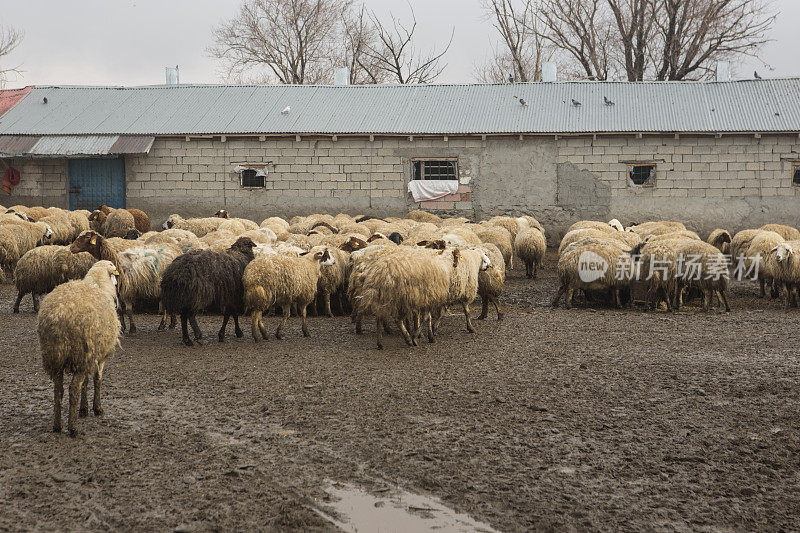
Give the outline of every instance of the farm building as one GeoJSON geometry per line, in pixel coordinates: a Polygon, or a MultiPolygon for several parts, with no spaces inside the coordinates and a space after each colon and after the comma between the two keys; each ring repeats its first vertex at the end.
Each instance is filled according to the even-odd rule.
{"type": "Polygon", "coordinates": [[[136,87],[36,87],[0,92],[0,161],[18,170],[22,179],[10,195],[0,195],[2,205],[29,204],[92,209],[101,203],[145,209],[157,223],[175,211],[190,215],[209,215],[221,208],[258,221],[266,216],[333,212],[398,215],[416,207],[472,217],[531,212],[547,225],[562,229],[578,218],[618,218],[625,222],[647,219],[679,219],[696,229],[757,227],[766,222],[798,223],[800,208],[800,79],[697,82],[550,82],[492,85],[360,86],[281,86],[175,85],[136,87]],[[416,203],[408,191],[411,180],[447,180],[450,186],[445,197],[416,203]]]}

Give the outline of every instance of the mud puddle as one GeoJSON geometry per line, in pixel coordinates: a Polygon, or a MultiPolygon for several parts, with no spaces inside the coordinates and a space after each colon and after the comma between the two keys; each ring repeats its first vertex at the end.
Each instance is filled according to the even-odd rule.
{"type": "Polygon", "coordinates": [[[357,532],[429,531],[446,532],[496,532],[490,525],[475,520],[466,514],[458,513],[442,504],[438,499],[409,492],[396,487],[390,487],[369,492],[353,485],[340,483],[331,483],[326,490],[329,498],[325,503],[325,508],[315,509],[319,514],[344,531],[357,532]]]}

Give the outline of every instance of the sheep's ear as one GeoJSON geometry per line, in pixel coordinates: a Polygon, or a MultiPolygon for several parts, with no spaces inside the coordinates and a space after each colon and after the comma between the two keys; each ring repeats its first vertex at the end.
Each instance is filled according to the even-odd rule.
{"type": "Polygon", "coordinates": [[[308,254],[310,252],[305,251],[307,252],[303,252],[298,255],[300,256],[304,256],[308,254]]]}
{"type": "Polygon", "coordinates": [[[778,246],[775,246],[775,247],[771,249],[769,253],[773,253],[777,252],[778,248],[778,246]]]}
{"type": "Polygon", "coordinates": [[[318,261],[322,261],[324,256],[324,252],[316,252],[313,257],[314,259],[318,261]]]}
{"type": "Polygon", "coordinates": [[[95,235],[91,237],[90,244],[92,245],[96,245],[97,243],[97,236],[95,235]]]}
{"type": "Polygon", "coordinates": [[[455,248],[453,251],[453,266],[455,269],[458,265],[461,254],[459,249],[455,248]]]}

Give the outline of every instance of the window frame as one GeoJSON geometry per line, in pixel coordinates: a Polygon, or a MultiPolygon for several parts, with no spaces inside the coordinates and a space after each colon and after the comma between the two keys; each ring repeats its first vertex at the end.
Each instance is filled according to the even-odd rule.
{"type": "Polygon", "coordinates": [[[658,169],[657,162],[653,161],[628,161],[623,163],[627,166],[626,175],[626,181],[629,188],[654,188],[657,183],[657,177],[658,169]],[[652,182],[648,183],[638,184],[633,181],[632,176],[635,167],[642,167],[647,166],[652,167],[652,182]]]}
{"type": "Polygon", "coordinates": [[[410,163],[410,171],[411,175],[410,177],[412,181],[424,181],[429,178],[425,178],[425,162],[450,162],[454,163],[453,178],[448,178],[442,181],[459,180],[459,161],[458,157],[418,157],[416,158],[411,158],[410,163]],[[415,179],[415,170],[414,168],[416,163],[420,163],[420,179],[415,179]]]}
{"type": "Polygon", "coordinates": [[[800,187],[800,181],[795,182],[795,176],[796,174],[800,175],[800,160],[796,161],[791,161],[791,183],[793,187],[800,187]]]}
{"type": "Polygon", "coordinates": [[[259,186],[247,185],[244,184],[244,170],[262,170],[267,168],[270,163],[266,163],[236,163],[235,166],[242,167],[242,171],[236,172],[239,176],[239,182],[240,188],[248,190],[258,190],[266,188],[266,176],[262,176],[263,184],[259,186]]]}

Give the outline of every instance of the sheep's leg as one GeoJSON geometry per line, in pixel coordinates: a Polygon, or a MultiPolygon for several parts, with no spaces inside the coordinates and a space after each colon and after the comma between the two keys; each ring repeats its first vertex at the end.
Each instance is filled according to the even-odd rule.
{"type": "Polygon", "coordinates": [[[282,331],[290,315],[293,304],[291,305],[288,304],[283,306],[282,307],[283,314],[277,329],[275,335],[277,339],[283,339],[283,335],[282,331]]]}
{"type": "Polygon", "coordinates": [[[377,348],[381,351],[383,348],[382,338],[383,334],[383,320],[379,318],[376,318],[376,324],[377,344],[377,348]]]}
{"type": "Polygon", "coordinates": [[[538,262],[534,262],[533,267],[533,279],[536,279],[537,277],[538,272],[539,264],[538,262]]]}
{"type": "Polygon", "coordinates": [[[88,384],[89,380],[85,379],[81,388],[81,396],[78,417],[88,417],[88,384]]]}
{"type": "Polygon", "coordinates": [[[424,319],[425,321],[427,332],[427,336],[429,343],[434,343],[435,340],[432,323],[432,316],[430,312],[427,312],[424,319]]]}
{"type": "Polygon", "coordinates": [[[127,307],[127,313],[129,321],[129,332],[131,335],[136,333],[137,330],[133,320],[133,313],[134,309],[133,302],[129,302],[131,303],[125,307],[127,307]]]}
{"type": "Polygon", "coordinates": [[[719,292],[718,290],[718,295],[721,299],[721,301],[725,308],[726,312],[730,312],[731,310],[730,306],[729,306],[727,298],[726,293],[724,290],[720,290],[719,292]]]}
{"type": "Polygon", "coordinates": [[[162,317],[157,329],[158,331],[162,331],[166,329],[167,311],[164,309],[163,302],[159,301],[159,312],[162,316],[162,317]]]}
{"type": "Polygon", "coordinates": [[[440,308],[433,312],[431,318],[432,322],[432,331],[434,335],[438,329],[444,311],[440,308]]]}
{"type": "Polygon", "coordinates": [[[566,286],[562,284],[559,288],[559,289],[556,295],[551,302],[551,307],[558,307],[560,298],[563,296],[566,291],[566,286]]]}
{"type": "Polygon", "coordinates": [[[574,293],[574,288],[570,287],[566,289],[565,304],[565,308],[567,309],[571,309],[574,293]]]}
{"type": "Polygon", "coordinates": [[[181,316],[182,340],[183,343],[187,346],[191,346],[194,344],[189,337],[188,332],[187,319],[188,321],[188,314],[182,311],[181,316]]]}
{"type": "Polygon", "coordinates": [[[322,294],[324,314],[328,317],[334,317],[331,309],[331,296],[328,291],[324,291],[322,294]]]}
{"type": "Polygon", "coordinates": [[[703,292],[703,311],[707,313],[710,309],[711,305],[712,294],[710,290],[704,289],[703,292]]]}
{"type": "Polygon", "coordinates": [[[467,329],[469,333],[474,333],[475,331],[471,321],[469,304],[462,302],[462,306],[464,313],[467,325],[467,329]]]}
{"type": "Polygon", "coordinates": [[[235,327],[235,334],[237,338],[242,338],[244,334],[239,324],[239,319],[238,321],[239,315],[237,314],[233,314],[234,323],[235,327]]]}
{"type": "Polygon", "coordinates": [[[613,288],[615,306],[617,309],[621,309],[622,307],[620,296],[620,292],[618,288],[613,288]]]}
{"type": "Polygon", "coordinates": [[[80,396],[83,383],[86,378],[85,374],[75,374],[72,379],[69,390],[69,404],[68,427],[69,433],[71,437],[75,437],[78,435],[77,426],[79,396],[80,396]]]}
{"type": "Polygon", "coordinates": [[[100,363],[94,376],[94,382],[93,411],[95,416],[102,416],[104,412],[101,402],[101,395],[102,377],[103,373],[104,363],[100,363]]]}
{"type": "Polygon", "coordinates": [[[254,309],[251,313],[251,332],[254,342],[259,343],[260,327],[260,322],[262,314],[262,311],[254,309]]]}
{"type": "Polygon", "coordinates": [[[499,297],[493,296],[491,300],[496,310],[497,316],[498,321],[502,321],[504,317],[504,316],[501,309],[499,301],[499,297]]]}
{"type": "Polygon", "coordinates": [[[532,278],[533,276],[533,262],[526,260],[525,263],[526,273],[526,277],[528,278],[532,278]]]}
{"type": "MultiPolygon", "coordinates": [[[[311,309],[311,316],[317,317],[319,314],[318,310],[321,302],[320,298],[318,293],[310,305],[311,309]]],[[[298,306],[296,310],[296,316],[300,316],[300,311],[298,306]]]]}
{"type": "Polygon", "coordinates": [[[193,314],[189,316],[189,322],[193,330],[195,340],[199,342],[203,337],[202,333],[198,325],[196,320],[196,316],[193,314]]]}
{"type": "Polygon", "coordinates": [[[763,298],[766,296],[765,285],[765,280],[763,276],[759,276],[759,283],[760,287],[759,298],[763,298]]]}
{"type": "Polygon", "coordinates": [[[417,346],[416,341],[412,338],[407,329],[403,319],[397,318],[396,321],[398,328],[399,328],[404,339],[409,346],[417,346]]]}
{"type": "Polygon", "coordinates": [[[476,318],[479,320],[484,320],[488,315],[489,296],[485,295],[483,296],[482,297],[482,303],[481,312],[479,316],[476,318]]]}
{"type": "Polygon", "coordinates": [[[218,338],[219,342],[224,342],[227,325],[229,321],[230,317],[230,313],[229,315],[227,312],[223,314],[223,322],[221,328],[218,333],[218,338]]]}
{"type": "Polygon", "coordinates": [[[19,308],[24,295],[23,291],[19,291],[13,307],[13,313],[19,313],[19,308]]]}
{"type": "Polygon", "coordinates": [[[307,305],[305,306],[301,306],[301,319],[302,317],[301,327],[304,337],[311,337],[307,325],[307,305]]]}
{"type": "Polygon", "coordinates": [[[176,315],[174,314],[170,314],[170,320],[169,329],[175,329],[175,328],[177,324],[176,315]]]}
{"type": "Polygon", "coordinates": [[[360,334],[359,335],[363,333],[363,318],[361,314],[358,314],[354,312],[354,316],[355,330],[356,334],[360,334]]]}
{"type": "Polygon", "coordinates": [[[262,316],[260,313],[258,321],[258,328],[260,332],[262,337],[265,341],[269,339],[269,335],[265,324],[262,316]]]}
{"type": "Polygon", "coordinates": [[[61,432],[62,428],[62,418],[61,413],[62,409],[63,385],[64,372],[62,368],[57,373],[53,380],[54,384],[54,418],[53,431],[57,433],[61,432]]]}
{"type": "Polygon", "coordinates": [[[796,288],[792,285],[788,285],[789,289],[791,292],[791,306],[794,307],[798,307],[797,293],[796,288]]]}
{"type": "Polygon", "coordinates": [[[119,318],[121,325],[121,330],[124,334],[127,330],[125,319],[125,315],[126,309],[125,302],[121,300],[118,300],[119,304],[118,305],[118,312],[119,318]]]}

